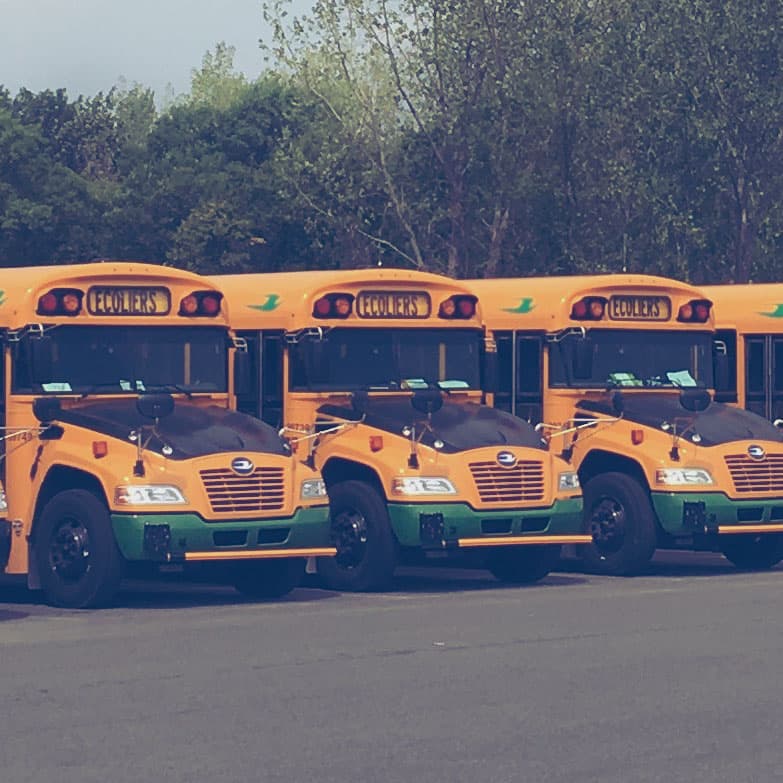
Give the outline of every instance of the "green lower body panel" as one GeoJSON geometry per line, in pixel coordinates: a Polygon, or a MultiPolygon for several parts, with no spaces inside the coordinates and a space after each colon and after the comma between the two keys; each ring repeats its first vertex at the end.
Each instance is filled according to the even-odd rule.
{"type": "Polygon", "coordinates": [[[435,548],[504,545],[559,543],[587,543],[592,539],[584,534],[583,505],[581,498],[557,500],[553,505],[546,507],[497,511],[478,511],[463,503],[423,504],[388,503],[388,507],[393,530],[401,546],[435,548]],[[552,541],[539,540],[552,537],[552,541]]]}
{"type": "Polygon", "coordinates": [[[115,537],[122,555],[129,561],[166,561],[274,558],[283,556],[302,557],[332,554],[328,505],[299,509],[293,516],[285,518],[258,519],[209,522],[192,513],[132,514],[112,513],[111,518],[115,537]]]}
{"type": "Polygon", "coordinates": [[[723,534],[770,532],[780,532],[783,527],[783,497],[759,500],[733,500],[721,492],[689,493],[651,492],[652,502],[662,528],[671,535],[679,536],[708,533],[723,534]]]}

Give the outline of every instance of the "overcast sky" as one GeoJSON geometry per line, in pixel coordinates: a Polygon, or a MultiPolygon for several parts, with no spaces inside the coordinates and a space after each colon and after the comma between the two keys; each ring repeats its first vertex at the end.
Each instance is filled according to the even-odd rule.
{"type": "MultiPolygon", "coordinates": [[[[139,83],[154,89],[159,100],[165,97],[167,84],[178,94],[189,91],[191,70],[200,67],[205,53],[222,40],[236,48],[235,68],[252,80],[263,70],[263,58],[257,42],[270,36],[262,17],[262,0],[0,0],[0,82],[14,94],[23,86],[34,92],[65,87],[71,99],[107,91],[124,77],[128,84],[139,83]]],[[[312,0],[295,0],[297,10],[309,8],[312,0]]]]}

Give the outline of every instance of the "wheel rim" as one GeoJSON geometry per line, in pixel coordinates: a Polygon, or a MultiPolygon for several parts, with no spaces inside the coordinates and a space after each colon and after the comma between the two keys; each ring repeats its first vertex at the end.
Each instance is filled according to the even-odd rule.
{"type": "Polygon", "coordinates": [[[75,518],[70,517],[64,519],[59,523],[51,536],[48,556],[50,568],[62,582],[73,583],[79,581],[86,573],[90,565],[90,539],[88,530],[81,521],[75,518]]]}
{"type": "Polygon", "coordinates": [[[595,548],[603,555],[615,554],[622,548],[625,539],[626,523],[626,515],[624,506],[615,499],[610,497],[603,497],[592,507],[589,527],[595,548]]]}
{"type": "Polygon", "coordinates": [[[347,569],[356,568],[364,559],[367,547],[367,524],[364,516],[354,508],[342,510],[334,516],[332,526],[332,535],[334,544],[337,550],[336,561],[340,567],[347,569]]]}

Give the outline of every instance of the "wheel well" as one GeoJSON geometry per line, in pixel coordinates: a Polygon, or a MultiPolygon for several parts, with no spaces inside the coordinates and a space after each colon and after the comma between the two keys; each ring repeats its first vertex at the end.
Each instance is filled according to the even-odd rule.
{"type": "Polygon", "coordinates": [[[322,467],[321,472],[328,490],[333,485],[342,481],[351,480],[362,481],[371,485],[380,493],[381,497],[386,497],[379,475],[373,469],[361,463],[341,458],[331,458],[322,467]]]}
{"type": "Polygon", "coordinates": [[[103,502],[108,503],[102,486],[96,477],[84,471],[63,465],[55,465],[49,471],[39,491],[35,509],[34,520],[38,519],[42,510],[50,499],[60,492],[69,489],[82,489],[90,492],[103,502]]]}
{"type": "Polygon", "coordinates": [[[589,480],[602,473],[613,472],[623,473],[636,479],[645,490],[649,490],[649,486],[644,473],[639,463],[630,458],[610,452],[596,450],[590,452],[579,466],[578,473],[581,485],[585,486],[589,480]]]}

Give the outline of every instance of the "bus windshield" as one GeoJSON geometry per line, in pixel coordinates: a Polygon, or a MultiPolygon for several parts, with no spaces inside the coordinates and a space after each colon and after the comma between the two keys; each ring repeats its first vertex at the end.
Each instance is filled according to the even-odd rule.
{"type": "Polygon", "coordinates": [[[59,326],[46,331],[44,339],[51,341],[47,354],[50,358],[43,367],[31,345],[32,341],[40,338],[25,336],[14,348],[12,391],[16,393],[87,394],[93,395],[162,390],[194,393],[227,392],[228,339],[226,329],[210,327],[151,327],[135,326],[59,326]]]}
{"type": "Polygon", "coordinates": [[[321,339],[308,335],[290,346],[290,391],[350,391],[361,389],[384,391],[419,388],[425,385],[438,383],[446,389],[480,389],[482,331],[474,329],[364,329],[335,327],[321,339]]]}
{"type": "Polygon", "coordinates": [[[550,344],[550,385],[554,387],[598,388],[635,387],[700,387],[713,388],[713,335],[709,333],[678,331],[593,330],[589,331],[586,338],[576,335],[570,335],[561,340],[550,344]]]}

